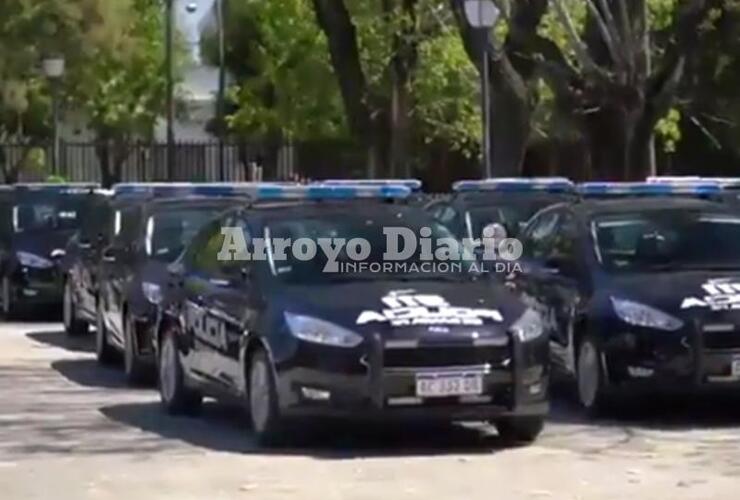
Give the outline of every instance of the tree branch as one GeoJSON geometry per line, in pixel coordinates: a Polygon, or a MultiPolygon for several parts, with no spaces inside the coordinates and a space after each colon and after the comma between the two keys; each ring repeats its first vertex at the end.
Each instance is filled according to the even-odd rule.
{"type": "Polygon", "coordinates": [[[562,0],[553,0],[556,14],[559,20],[565,29],[570,43],[574,51],[579,62],[584,70],[591,72],[605,79],[610,77],[594,60],[589,53],[588,48],[581,38],[577,31],[574,23],[567,9],[564,5],[562,0]]]}
{"type": "Polygon", "coordinates": [[[603,16],[593,0],[586,0],[586,3],[606,45],[612,59],[617,66],[620,66],[625,60],[619,50],[619,33],[614,29],[612,17],[612,24],[608,24],[608,17],[611,17],[611,12],[605,2],[605,0],[599,0],[603,11],[603,16]]]}

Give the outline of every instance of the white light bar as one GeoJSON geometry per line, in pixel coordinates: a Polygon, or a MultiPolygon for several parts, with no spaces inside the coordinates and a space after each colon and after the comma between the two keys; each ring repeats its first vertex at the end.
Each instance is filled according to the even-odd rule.
{"type": "Polygon", "coordinates": [[[349,186],[353,185],[364,186],[378,186],[399,185],[407,187],[413,191],[420,191],[422,186],[422,181],[417,179],[361,179],[357,180],[349,179],[326,179],[328,180],[318,181],[314,184],[331,185],[338,185],[349,186]]]}
{"type": "Polygon", "coordinates": [[[667,196],[676,195],[705,196],[721,193],[721,187],[718,183],[703,181],[701,182],[680,182],[676,183],[662,182],[589,182],[578,185],[578,193],[585,197],[643,196],[667,196]]]}
{"type": "Polygon", "coordinates": [[[502,178],[479,180],[459,181],[453,184],[453,191],[458,192],[482,192],[486,191],[501,192],[538,192],[561,193],[570,193],[575,192],[575,184],[567,178],[561,177],[541,177],[539,178],[502,178]]]}

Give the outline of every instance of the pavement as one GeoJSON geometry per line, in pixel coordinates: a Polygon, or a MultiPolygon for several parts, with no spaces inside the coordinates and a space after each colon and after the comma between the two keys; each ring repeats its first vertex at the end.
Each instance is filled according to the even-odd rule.
{"type": "Polygon", "coordinates": [[[540,439],[530,447],[506,448],[491,427],[481,424],[436,427],[370,428],[351,423],[309,430],[291,448],[261,449],[252,438],[240,410],[208,401],[200,417],[172,417],[162,414],[155,389],[127,387],[120,369],[98,367],[94,358],[92,337],[67,339],[57,323],[1,323],[0,328],[0,499],[144,499],[209,500],[214,499],[387,500],[562,499],[737,499],[740,473],[740,404],[733,398],[632,401],[617,417],[593,422],[585,420],[566,398],[556,398],[550,421],[540,439]]]}

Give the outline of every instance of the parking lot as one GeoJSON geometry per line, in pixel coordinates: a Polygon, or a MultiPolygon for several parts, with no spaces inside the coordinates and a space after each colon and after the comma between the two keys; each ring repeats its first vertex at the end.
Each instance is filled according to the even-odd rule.
{"type": "Polygon", "coordinates": [[[92,353],[93,337],[68,340],[58,323],[8,323],[0,325],[0,488],[2,498],[178,498],[288,498],[315,499],[422,498],[427,499],[522,498],[591,499],[736,498],[736,479],[740,473],[740,405],[723,398],[704,401],[654,402],[648,407],[637,405],[613,421],[585,422],[571,405],[557,398],[550,422],[541,438],[532,446],[512,449],[503,447],[492,430],[482,426],[423,428],[369,429],[354,424],[313,432],[290,448],[263,450],[254,443],[239,411],[209,402],[200,418],[175,418],[162,415],[155,390],[127,388],[119,370],[98,367],[92,353]]]}

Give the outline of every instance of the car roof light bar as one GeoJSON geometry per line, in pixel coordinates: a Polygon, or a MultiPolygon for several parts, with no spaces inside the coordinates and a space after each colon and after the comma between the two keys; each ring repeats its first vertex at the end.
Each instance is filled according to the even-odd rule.
{"type": "Polygon", "coordinates": [[[671,196],[675,195],[706,196],[721,193],[721,186],[715,182],[701,181],[703,182],[680,182],[676,183],[662,182],[589,182],[578,185],[578,193],[584,197],[651,196],[671,196]]]}
{"type": "Polygon", "coordinates": [[[357,180],[349,179],[328,179],[326,180],[318,181],[314,184],[327,185],[352,186],[378,186],[399,185],[404,186],[413,191],[420,191],[422,187],[422,181],[417,179],[361,179],[357,180]]]}
{"type": "Polygon", "coordinates": [[[258,187],[256,197],[260,200],[340,200],[363,199],[407,199],[411,193],[411,189],[403,185],[381,185],[377,186],[361,185],[312,184],[307,186],[263,185],[258,187]]]}
{"type": "Polygon", "coordinates": [[[541,178],[502,178],[479,180],[459,181],[453,184],[453,191],[460,193],[467,192],[539,192],[564,193],[575,192],[575,184],[567,178],[561,177],[545,177],[541,178]]]}

